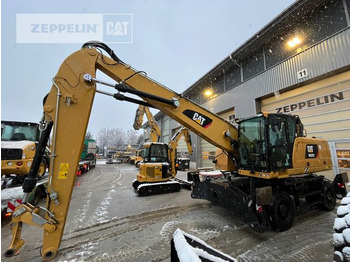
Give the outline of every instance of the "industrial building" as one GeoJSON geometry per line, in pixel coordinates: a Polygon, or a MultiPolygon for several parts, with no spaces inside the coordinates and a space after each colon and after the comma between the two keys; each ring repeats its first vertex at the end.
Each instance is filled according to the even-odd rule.
{"type": "MultiPolygon", "coordinates": [[[[233,123],[236,118],[249,117],[263,111],[299,115],[309,136],[328,139],[330,145],[334,169],[334,173],[346,172],[350,173],[350,0],[301,0],[295,2],[238,48],[216,65],[206,74],[186,90],[183,95],[233,123]]],[[[191,157],[191,167],[195,168],[213,166],[216,148],[204,140],[192,134],[192,140],[194,151],[191,157]]],[[[167,142],[180,126],[177,122],[160,112],[155,116],[162,129],[161,141],[167,142]]],[[[182,157],[188,157],[185,144],[180,144],[178,148],[178,155],[182,157]]]]}

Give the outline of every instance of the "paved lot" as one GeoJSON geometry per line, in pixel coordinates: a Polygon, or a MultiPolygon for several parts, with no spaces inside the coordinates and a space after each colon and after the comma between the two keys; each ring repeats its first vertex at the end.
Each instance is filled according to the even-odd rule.
{"type": "MultiPolygon", "coordinates": [[[[74,189],[63,240],[57,256],[54,261],[170,261],[170,242],[173,232],[178,228],[200,238],[216,248],[242,261],[332,261],[333,256],[332,237],[334,220],[336,216],[336,211],[328,212],[316,210],[300,213],[296,218],[293,228],[285,232],[267,232],[260,234],[253,231],[247,226],[235,215],[204,200],[193,200],[190,196],[190,191],[184,189],[177,193],[140,197],[135,194],[131,186],[131,182],[136,176],[137,170],[133,165],[121,164],[107,165],[100,161],[95,169],[77,178],[74,189]]],[[[26,242],[18,254],[9,259],[1,257],[3,261],[40,261],[40,250],[43,234],[41,230],[25,226],[21,236],[26,242]]],[[[1,238],[2,254],[11,241],[9,224],[2,227],[1,238]]],[[[180,172],[179,176],[185,177],[185,172],[180,172]]]]}

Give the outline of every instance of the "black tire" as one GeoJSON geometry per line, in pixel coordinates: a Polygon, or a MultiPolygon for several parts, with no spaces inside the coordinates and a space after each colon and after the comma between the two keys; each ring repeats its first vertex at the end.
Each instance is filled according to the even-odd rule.
{"type": "Polygon", "coordinates": [[[42,179],[46,172],[47,167],[47,163],[45,158],[42,158],[39,168],[37,176],[39,180],[42,179]]]}
{"type": "Polygon", "coordinates": [[[336,205],[336,194],[334,188],[330,182],[326,181],[324,182],[324,186],[322,190],[322,202],[321,206],[323,210],[329,211],[334,210],[334,209],[336,205]]]}
{"type": "Polygon", "coordinates": [[[281,232],[289,229],[293,225],[295,208],[294,203],[291,197],[288,193],[281,191],[276,193],[273,202],[271,210],[271,224],[272,228],[281,232]]]}

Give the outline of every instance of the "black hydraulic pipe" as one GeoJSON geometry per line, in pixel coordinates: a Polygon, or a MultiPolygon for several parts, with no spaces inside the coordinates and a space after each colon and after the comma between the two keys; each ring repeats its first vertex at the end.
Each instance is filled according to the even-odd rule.
{"type": "Polygon", "coordinates": [[[36,184],[38,179],[37,176],[41,162],[43,156],[45,152],[46,146],[48,142],[53,124],[52,120],[50,123],[49,121],[46,128],[43,132],[36,148],[35,156],[34,157],[29,174],[27,176],[24,181],[22,188],[24,193],[31,193],[34,188],[36,184]]]}
{"type": "Polygon", "coordinates": [[[114,61],[118,62],[118,63],[122,61],[117,57],[112,49],[104,43],[103,42],[95,41],[90,41],[83,44],[82,48],[85,48],[90,46],[100,48],[106,51],[114,61]]]}
{"type": "Polygon", "coordinates": [[[147,102],[140,100],[135,99],[133,98],[127,97],[119,93],[115,94],[113,94],[113,97],[118,100],[122,101],[126,101],[137,104],[149,107],[156,108],[147,102]]]}
{"type": "Polygon", "coordinates": [[[147,93],[142,91],[136,90],[132,88],[126,86],[126,85],[118,83],[118,84],[115,85],[115,89],[116,89],[120,92],[124,92],[134,94],[139,96],[157,101],[174,106],[175,107],[176,107],[175,102],[174,100],[165,99],[165,98],[147,93]]]}

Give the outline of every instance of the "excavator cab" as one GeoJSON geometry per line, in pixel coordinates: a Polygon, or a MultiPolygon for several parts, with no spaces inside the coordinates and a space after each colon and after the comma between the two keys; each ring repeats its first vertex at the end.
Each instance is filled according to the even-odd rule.
{"type": "Polygon", "coordinates": [[[149,163],[156,162],[167,162],[169,161],[168,154],[168,145],[163,143],[150,143],[148,147],[145,148],[144,161],[145,162],[151,162],[149,163]]]}
{"type": "Polygon", "coordinates": [[[303,127],[298,117],[298,116],[275,114],[260,114],[256,117],[250,118],[239,121],[239,136],[238,140],[240,157],[239,161],[240,167],[247,170],[263,172],[269,172],[292,168],[293,145],[296,137],[303,137],[303,127]]]}

